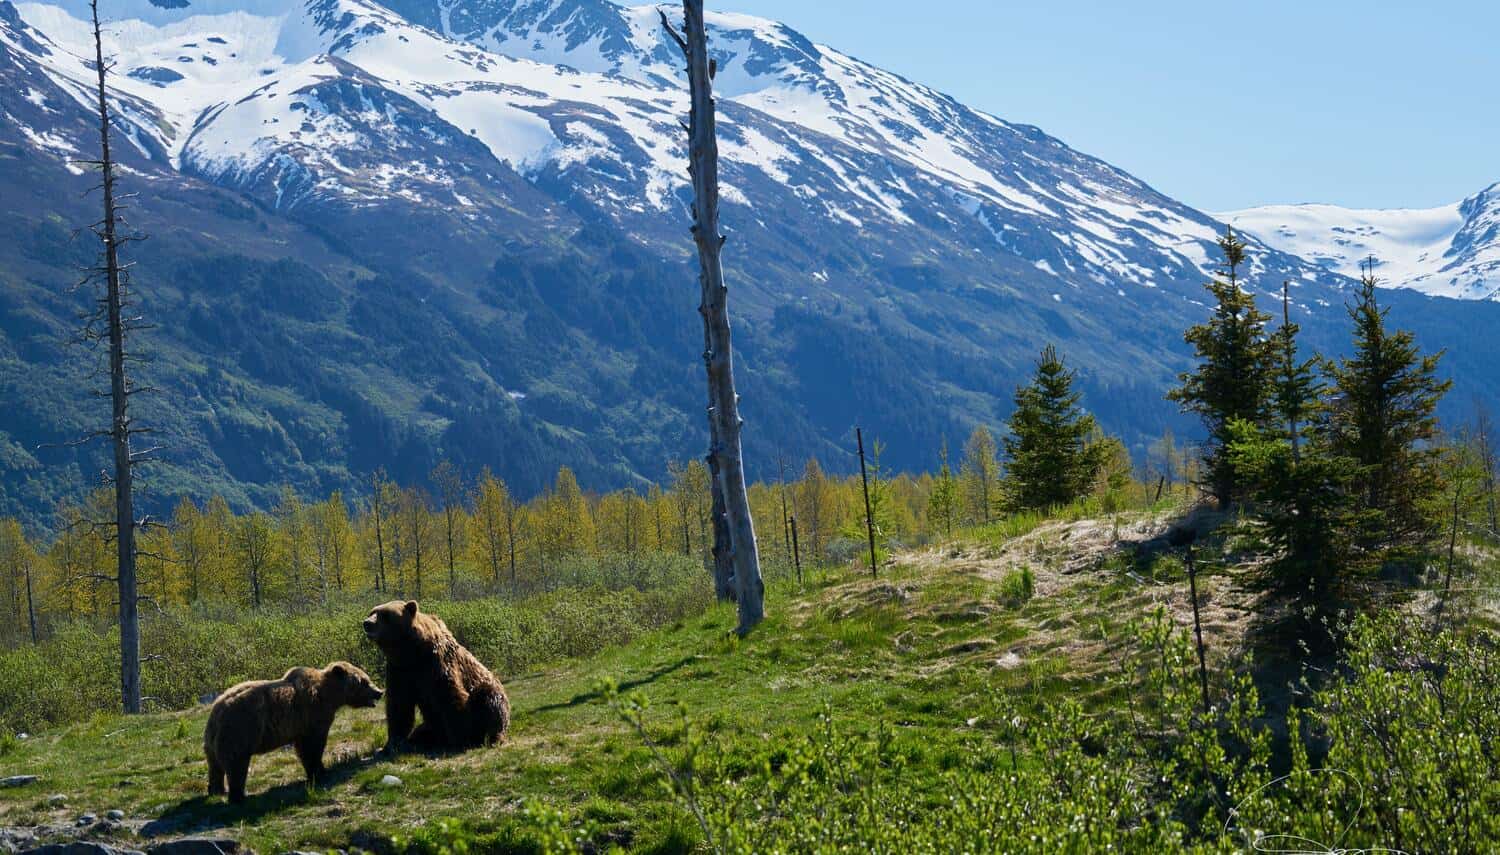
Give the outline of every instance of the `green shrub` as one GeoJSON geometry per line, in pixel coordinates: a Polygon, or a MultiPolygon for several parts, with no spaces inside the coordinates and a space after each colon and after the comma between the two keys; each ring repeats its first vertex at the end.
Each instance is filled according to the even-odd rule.
{"type": "MultiPolygon", "coordinates": [[[[424,601],[423,608],[442,617],[461,642],[503,677],[562,658],[587,656],[705,611],[712,603],[712,592],[700,565],[693,559],[668,554],[569,560],[556,568],[561,583],[514,599],[493,597],[459,602],[424,601]]],[[[295,665],[322,665],[342,658],[376,674],[382,664],[377,649],[365,639],[359,625],[370,606],[382,596],[343,599],[319,612],[295,614],[271,609],[258,613],[182,609],[145,613],[142,618],[143,686],[152,709],[186,709],[240,681],[277,677],[295,665]]],[[[44,644],[0,652],[0,732],[30,730],[79,720],[118,708],[118,633],[83,622],[61,626],[44,644]]]]}
{"type": "Polygon", "coordinates": [[[1033,571],[1028,567],[1024,567],[1018,570],[1012,570],[1006,573],[999,583],[997,596],[1001,603],[1010,608],[1018,608],[1031,600],[1034,595],[1035,581],[1033,571]]]}
{"type": "Polygon", "coordinates": [[[1049,704],[1033,718],[1011,713],[1014,697],[995,697],[995,726],[954,749],[937,752],[888,723],[852,725],[827,711],[817,727],[768,739],[719,744],[713,735],[673,721],[670,740],[654,735],[642,696],[604,693],[618,714],[637,731],[684,812],[715,852],[1101,852],[1352,851],[1483,852],[1500,848],[1500,688],[1490,639],[1432,633],[1403,617],[1361,619],[1350,636],[1346,675],[1312,694],[1310,708],[1290,712],[1286,774],[1272,773],[1271,729],[1249,676],[1221,676],[1211,688],[1212,708],[1205,714],[1190,637],[1160,609],[1131,628],[1119,675],[1131,702],[1114,714],[1089,714],[1075,699],[1049,704]]]}

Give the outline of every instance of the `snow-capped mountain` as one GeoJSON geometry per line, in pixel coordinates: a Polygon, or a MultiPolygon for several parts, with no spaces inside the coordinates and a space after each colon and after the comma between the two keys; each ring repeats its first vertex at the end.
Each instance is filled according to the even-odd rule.
{"type": "MultiPolygon", "coordinates": [[[[154,416],[188,452],[168,481],[229,491],[242,506],[268,502],[278,484],[355,490],[378,465],[405,481],[422,478],[439,456],[474,471],[489,464],[524,492],[538,489],[562,462],[592,485],[638,483],[701,447],[701,385],[684,143],[685,81],[657,8],[594,0],[102,0],[127,175],[149,242],[133,246],[144,293],[157,295],[156,380],[166,399],[154,416]]],[[[1199,319],[1223,224],[1031,126],[1012,124],[764,19],[718,12],[708,16],[718,95],[727,265],[742,360],[751,467],[785,449],[839,467],[852,424],[883,437],[898,468],[928,468],[938,440],[1004,420],[1013,390],[1045,343],[1057,342],[1079,370],[1087,401],[1107,426],[1140,447],[1175,418],[1159,396],[1187,363],[1179,331],[1199,319]]],[[[77,310],[55,289],[86,255],[67,229],[92,221],[80,159],[98,144],[90,116],[91,56],[84,0],[0,3],[0,252],[0,362],[0,394],[15,405],[0,420],[0,506],[32,506],[59,491],[34,447],[63,438],[87,407],[72,366],[54,351],[77,310]]],[[[1269,296],[1291,279],[1298,319],[1319,347],[1341,341],[1347,277],[1267,244],[1252,245],[1248,283],[1269,296]]],[[[1412,303],[1403,315],[1453,345],[1446,306],[1412,303]]]]}
{"type": "Polygon", "coordinates": [[[1264,206],[1221,214],[1219,218],[1242,227],[1275,248],[1301,256],[1347,276],[1358,277],[1365,261],[1374,259],[1376,276],[1383,286],[1408,288],[1434,295],[1465,299],[1500,300],[1500,182],[1458,203],[1429,209],[1386,209],[1364,210],[1317,204],[1264,206]]]}
{"type": "MultiPolygon", "coordinates": [[[[567,185],[567,195],[635,228],[677,224],[686,180],[678,122],[686,107],[677,59],[661,27],[657,5],[626,8],[601,0],[392,0],[390,9],[365,0],[195,0],[179,3],[127,0],[110,6],[109,48],[118,61],[115,84],[142,151],[194,176],[252,191],[278,210],[331,199],[348,202],[390,199],[462,205],[473,160],[416,156],[430,144],[461,145],[465,136],[538,186],[567,185]]],[[[777,22],[717,13],[709,18],[725,120],[726,198],[759,216],[788,209],[852,232],[905,230],[919,220],[950,232],[978,227],[983,238],[973,250],[1012,253],[1073,288],[1140,289],[1199,279],[1211,268],[1217,223],[1156,193],[1142,183],[1031,128],[1009,124],[801,36],[777,22]]],[[[90,79],[83,0],[18,4],[20,16],[44,41],[38,60],[52,79],[80,96],[90,79]]]]}

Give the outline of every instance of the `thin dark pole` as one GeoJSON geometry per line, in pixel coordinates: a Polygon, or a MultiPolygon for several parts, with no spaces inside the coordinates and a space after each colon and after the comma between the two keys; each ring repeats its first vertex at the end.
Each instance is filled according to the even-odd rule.
{"type": "Polygon", "coordinates": [[[862,440],[862,430],[856,427],[857,444],[861,470],[870,556],[870,565],[872,577],[878,576],[877,565],[875,539],[873,531],[873,521],[870,502],[868,478],[866,469],[865,452],[862,440]]]}
{"type": "Polygon", "coordinates": [[[32,579],[32,566],[28,562],[25,573],[28,617],[32,645],[36,646],[39,642],[35,608],[34,603],[32,579]]]}
{"type": "Polygon", "coordinates": [[[1453,504],[1453,516],[1447,562],[1447,569],[1445,575],[1442,595],[1436,609],[1434,619],[1434,631],[1438,630],[1451,590],[1451,584],[1455,561],[1457,532],[1462,494],[1462,480],[1455,484],[1453,504]]]}
{"type": "Polygon", "coordinates": [[[790,518],[790,527],[792,551],[799,587],[803,586],[803,577],[802,568],[800,562],[800,552],[798,540],[798,532],[796,519],[793,514],[790,518]]]}
{"type": "Polygon", "coordinates": [[[786,459],[784,453],[778,453],[777,461],[778,465],[779,489],[783,522],[783,546],[787,553],[791,553],[789,514],[786,486],[786,459]]]}
{"type": "Polygon", "coordinates": [[[1208,714],[1210,707],[1209,693],[1205,651],[1201,626],[1196,580],[1196,567],[1193,548],[1190,543],[1187,548],[1187,567],[1190,584],[1190,589],[1200,671],[1200,680],[1204,714],[1208,714]]]}

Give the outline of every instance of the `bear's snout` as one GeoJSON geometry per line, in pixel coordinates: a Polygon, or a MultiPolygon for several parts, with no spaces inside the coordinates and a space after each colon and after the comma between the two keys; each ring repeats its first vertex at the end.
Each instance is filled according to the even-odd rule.
{"type": "Polygon", "coordinates": [[[376,618],[372,616],[364,620],[362,625],[365,634],[369,639],[374,640],[377,634],[377,627],[376,618]]]}
{"type": "Polygon", "coordinates": [[[360,706],[367,707],[373,707],[382,699],[384,692],[380,689],[373,686],[368,686],[360,706]]]}

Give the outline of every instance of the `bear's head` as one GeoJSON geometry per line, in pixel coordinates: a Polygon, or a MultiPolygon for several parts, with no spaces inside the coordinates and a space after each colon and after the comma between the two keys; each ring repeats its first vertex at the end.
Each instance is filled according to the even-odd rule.
{"type": "Polygon", "coordinates": [[[383,697],[384,691],[376,686],[363,670],[347,662],[334,662],[325,669],[324,690],[341,701],[343,705],[358,707],[373,707],[383,697]]]}
{"type": "Polygon", "coordinates": [[[418,613],[418,603],[414,601],[394,601],[373,608],[363,623],[364,634],[379,647],[388,654],[403,647],[415,637],[414,626],[418,613]]]}

